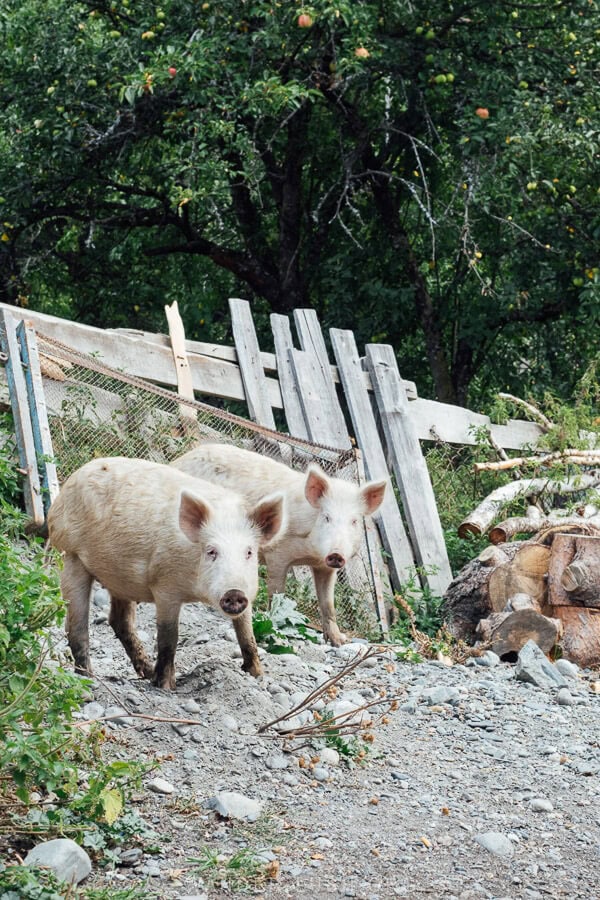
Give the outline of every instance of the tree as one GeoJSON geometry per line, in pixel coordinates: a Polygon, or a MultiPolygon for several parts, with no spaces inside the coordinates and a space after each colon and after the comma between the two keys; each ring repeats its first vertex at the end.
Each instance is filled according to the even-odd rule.
{"type": "Polygon", "coordinates": [[[153,323],[165,299],[180,299],[192,335],[203,319],[217,329],[225,293],[242,292],[264,312],[314,305],[326,323],[355,328],[360,340],[386,340],[398,347],[403,372],[444,400],[467,401],[498,385],[521,391],[536,381],[568,390],[580,369],[564,363],[566,349],[577,347],[583,367],[595,349],[587,322],[598,300],[598,223],[595,175],[598,150],[597,3],[586,1],[429,3],[426,16],[404,2],[283,4],[260,2],[195,3],[191,0],[79,3],[7,0],[0,14],[3,124],[0,170],[3,187],[2,293],[11,302],[49,303],[99,323],[120,320],[153,323]]]}

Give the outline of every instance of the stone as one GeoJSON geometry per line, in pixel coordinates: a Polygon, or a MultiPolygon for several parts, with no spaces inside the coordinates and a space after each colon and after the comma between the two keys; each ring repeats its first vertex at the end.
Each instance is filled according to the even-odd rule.
{"type": "Polygon", "coordinates": [[[182,703],[182,709],[186,712],[190,714],[194,715],[198,714],[202,712],[202,708],[199,703],[192,698],[187,700],[182,703]]]}
{"type": "Polygon", "coordinates": [[[320,766],[315,766],[312,773],[314,779],[319,782],[324,782],[328,780],[329,776],[329,772],[324,767],[320,766]]]}
{"type": "Polygon", "coordinates": [[[554,808],[552,802],[545,798],[534,798],[530,800],[529,806],[531,810],[537,812],[552,812],[554,808]]]}
{"type": "Polygon", "coordinates": [[[290,763],[289,757],[283,754],[274,754],[267,759],[265,763],[268,769],[275,770],[283,770],[288,768],[290,763]]]}
{"type": "Polygon", "coordinates": [[[426,701],[429,706],[437,706],[449,704],[456,705],[460,699],[460,693],[458,688],[449,686],[440,685],[423,690],[421,697],[426,701]]]}
{"type": "Polygon", "coordinates": [[[92,867],[91,861],[86,851],[72,840],[67,838],[59,838],[36,845],[27,855],[24,861],[25,865],[44,867],[52,869],[58,879],[70,883],[78,884],[90,874],[92,867]]]}
{"type": "Polygon", "coordinates": [[[173,793],[175,789],[171,783],[160,777],[156,777],[148,783],[147,788],[155,793],[166,795],[169,795],[173,793]]]}
{"type": "Polygon", "coordinates": [[[475,835],[474,840],[481,846],[497,857],[510,858],[514,855],[514,846],[510,839],[504,834],[497,832],[488,832],[475,835]]]}
{"type": "Polygon", "coordinates": [[[105,707],[97,702],[93,701],[88,703],[83,706],[82,710],[83,718],[91,720],[98,720],[105,714],[105,707]]]}
{"type": "Polygon", "coordinates": [[[489,649],[479,656],[474,658],[475,664],[479,666],[491,668],[497,666],[501,661],[499,655],[489,649]]]}
{"type": "Polygon", "coordinates": [[[327,765],[335,767],[339,765],[340,755],[334,748],[325,747],[318,751],[320,761],[323,765],[327,765]]]}
{"type": "Polygon", "coordinates": [[[109,607],[110,603],[110,594],[104,587],[99,587],[94,591],[93,596],[93,605],[99,609],[105,610],[109,607]]]}
{"type": "Polygon", "coordinates": [[[558,692],[557,697],[557,701],[558,705],[565,706],[571,706],[576,704],[576,700],[567,688],[561,688],[558,692]]]}
{"type": "Polygon", "coordinates": [[[577,679],[579,671],[579,667],[574,663],[566,659],[560,659],[555,662],[555,666],[564,677],[571,679],[577,679]]]}
{"type": "Polygon", "coordinates": [[[239,731],[239,725],[235,718],[230,715],[226,714],[221,717],[221,723],[224,728],[230,731],[235,732],[239,731]]]}
{"type": "Polygon", "coordinates": [[[222,791],[218,793],[213,797],[208,800],[204,804],[206,808],[215,810],[218,814],[224,817],[237,819],[254,822],[258,819],[264,806],[264,802],[255,800],[237,792],[222,791]]]}
{"type": "Polygon", "coordinates": [[[132,725],[134,721],[132,717],[128,716],[127,712],[122,707],[115,705],[106,708],[104,713],[105,717],[109,720],[109,724],[127,726],[132,725]]]}
{"type": "Polygon", "coordinates": [[[532,684],[543,689],[552,689],[566,687],[566,681],[557,668],[547,658],[543,652],[533,640],[529,640],[520,650],[515,668],[515,676],[517,680],[532,684]]]}

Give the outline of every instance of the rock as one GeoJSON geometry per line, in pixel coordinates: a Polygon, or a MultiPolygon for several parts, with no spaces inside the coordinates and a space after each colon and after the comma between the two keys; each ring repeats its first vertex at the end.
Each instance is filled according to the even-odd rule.
{"type": "Polygon", "coordinates": [[[478,657],[474,657],[475,664],[479,666],[491,668],[497,666],[501,661],[499,655],[489,649],[482,654],[478,657]]]}
{"type": "Polygon", "coordinates": [[[558,692],[557,697],[557,701],[558,705],[565,706],[571,706],[576,704],[576,700],[567,688],[561,688],[558,692]]]}
{"type": "Polygon", "coordinates": [[[329,773],[325,767],[319,766],[315,766],[312,773],[314,779],[319,782],[323,782],[327,781],[329,777],[329,773]]]}
{"type": "Polygon", "coordinates": [[[547,658],[543,652],[533,640],[529,640],[519,652],[515,670],[515,679],[532,684],[543,689],[548,689],[566,687],[566,683],[560,672],[547,658]]]}
{"type": "Polygon", "coordinates": [[[221,723],[224,728],[230,731],[235,732],[239,731],[239,725],[235,718],[230,715],[226,714],[221,717],[221,723]]]}
{"type": "Polygon", "coordinates": [[[339,765],[340,755],[335,749],[326,747],[318,751],[320,762],[324,765],[335,766],[339,765]]]}
{"type": "Polygon", "coordinates": [[[52,869],[59,880],[77,884],[90,874],[92,867],[90,856],[77,844],[72,839],[60,838],[37,844],[27,855],[24,861],[26,865],[45,867],[52,869]]]}
{"type": "Polygon", "coordinates": [[[169,795],[173,793],[175,789],[171,783],[160,777],[156,777],[148,783],[147,788],[157,794],[169,795]]]}
{"type": "Polygon", "coordinates": [[[93,605],[99,609],[105,610],[109,607],[110,603],[110,594],[107,590],[102,587],[95,589],[93,596],[93,605]]]}
{"type": "Polygon", "coordinates": [[[566,659],[560,659],[555,662],[555,666],[564,677],[571,679],[577,679],[579,671],[579,667],[574,663],[566,659]]]}
{"type": "Polygon", "coordinates": [[[199,703],[192,698],[187,700],[182,703],[182,709],[186,712],[190,714],[194,715],[198,714],[202,712],[202,708],[199,703]]]}
{"type": "Polygon", "coordinates": [[[315,839],[314,844],[317,849],[322,850],[331,849],[333,846],[333,842],[328,838],[324,836],[315,839]]]}
{"type": "Polygon", "coordinates": [[[109,724],[127,726],[132,725],[134,720],[127,713],[122,707],[115,705],[106,708],[104,714],[109,720],[109,724]]]}
{"type": "Polygon", "coordinates": [[[502,833],[496,832],[488,832],[473,836],[475,841],[495,856],[506,858],[511,858],[514,853],[514,846],[510,839],[502,833]]]}
{"type": "Polygon", "coordinates": [[[421,695],[429,706],[437,706],[449,704],[455,705],[459,702],[460,698],[459,688],[441,685],[424,689],[421,695]]]}
{"type": "Polygon", "coordinates": [[[552,802],[544,798],[534,798],[530,800],[529,806],[531,810],[537,812],[552,812],[554,808],[552,802]]]}
{"type": "Polygon", "coordinates": [[[82,710],[83,718],[91,720],[98,720],[104,715],[105,709],[103,705],[97,702],[94,701],[87,703],[83,706],[82,710]]]}
{"type": "Polygon", "coordinates": [[[125,866],[132,866],[142,858],[142,850],[139,848],[132,848],[127,850],[122,851],[119,856],[118,865],[125,866]]]}
{"type": "Polygon", "coordinates": [[[289,757],[283,754],[274,754],[267,759],[265,765],[266,763],[267,768],[274,770],[283,770],[288,768],[290,763],[289,757]]]}
{"type": "Polygon", "coordinates": [[[209,809],[213,809],[220,815],[227,818],[231,818],[243,820],[251,822],[255,822],[259,817],[264,805],[263,801],[258,801],[236,792],[220,792],[205,802],[205,807],[209,809]]]}

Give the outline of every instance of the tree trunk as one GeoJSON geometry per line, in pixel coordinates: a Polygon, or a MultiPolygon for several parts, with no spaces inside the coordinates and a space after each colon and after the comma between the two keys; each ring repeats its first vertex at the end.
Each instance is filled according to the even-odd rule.
{"type": "Polygon", "coordinates": [[[501,658],[510,653],[518,653],[527,641],[531,639],[545,652],[549,652],[556,644],[562,632],[562,623],[557,619],[547,617],[534,609],[520,609],[522,610],[496,613],[481,621],[478,629],[482,640],[490,644],[491,649],[501,658]]]}
{"type": "Polygon", "coordinates": [[[581,605],[600,609],[600,537],[595,537],[572,534],[556,534],[553,540],[548,575],[548,603],[553,606],[574,606],[581,605]]]}

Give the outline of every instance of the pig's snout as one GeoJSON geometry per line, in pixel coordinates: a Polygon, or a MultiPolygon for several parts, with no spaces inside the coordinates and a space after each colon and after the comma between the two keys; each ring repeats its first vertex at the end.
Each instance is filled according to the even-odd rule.
{"type": "Polygon", "coordinates": [[[342,555],[338,553],[332,553],[327,556],[325,561],[328,567],[335,569],[339,569],[343,567],[346,563],[346,559],[342,555]]]}
{"type": "Polygon", "coordinates": [[[244,593],[238,590],[229,590],[221,597],[220,602],[221,609],[228,615],[236,617],[235,616],[242,614],[248,605],[248,600],[244,593]]]}

